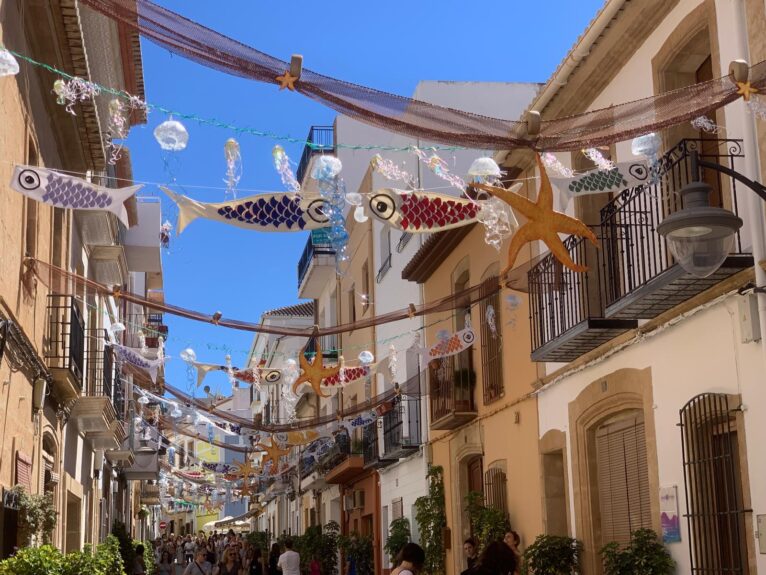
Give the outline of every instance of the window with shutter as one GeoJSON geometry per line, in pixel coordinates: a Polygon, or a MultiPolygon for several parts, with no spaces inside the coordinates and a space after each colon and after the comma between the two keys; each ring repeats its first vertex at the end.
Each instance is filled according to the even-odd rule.
{"type": "Polygon", "coordinates": [[[30,458],[18,450],[16,453],[16,484],[23,486],[28,493],[32,493],[32,462],[30,458]]]}
{"type": "Polygon", "coordinates": [[[631,532],[641,528],[651,528],[651,513],[648,471],[644,423],[641,415],[632,415],[603,425],[596,430],[595,437],[598,497],[601,531],[601,541],[599,547],[613,541],[623,544],[629,543],[631,532]]]}
{"type": "Polygon", "coordinates": [[[403,501],[401,497],[396,499],[392,500],[392,520],[398,519],[403,517],[403,501]]]}
{"type": "MultiPolygon", "coordinates": [[[[485,280],[482,284],[481,290],[483,298],[480,303],[481,347],[483,392],[483,397],[485,405],[490,403],[501,397],[504,393],[502,366],[502,343],[500,329],[499,307],[500,308],[499,291],[488,296],[494,282],[485,280]]],[[[489,279],[497,280],[497,277],[489,279]]]]}

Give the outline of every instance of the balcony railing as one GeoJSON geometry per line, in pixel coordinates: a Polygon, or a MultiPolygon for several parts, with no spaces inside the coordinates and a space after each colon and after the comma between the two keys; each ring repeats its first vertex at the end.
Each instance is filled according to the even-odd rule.
{"type": "Polygon", "coordinates": [[[113,378],[114,372],[112,350],[106,344],[108,340],[106,330],[102,329],[87,330],[88,345],[85,353],[87,377],[84,393],[90,396],[103,396],[113,399],[113,378]]]}
{"type": "Polygon", "coordinates": [[[298,264],[298,286],[302,284],[314,257],[321,255],[334,256],[336,252],[329,243],[321,237],[322,234],[313,232],[319,232],[319,230],[314,230],[309,236],[307,243],[304,249],[298,264]]]}
{"type": "Polygon", "coordinates": [[[166,340],[168,335],[168,326],[163,323],[163,314],[159,313],[136,313],[126,315],[125,320],[126,329],[125,336],[125,345],[130,347],[141,348],[141,333],[144,337],[144,342],[147,348],[154,349],[159,348],[159,338],[161,337],[166,340]]]}
{"type": "Polygon", "coordinates": [[[393,409],[383,415],[383,433],[384,453],[387,458],[397,459],[405,456],[410,452],[417,449],[422,440],[420,404],[420,399],[403,397],[396,404],[393,409]]]}
{"type": "Polygon", "coordinates": [[[476,409],[474,401],[474,388],[476,381],[476,374],[473,368],[470,348],[455,355],[431,361],[429,365],[429,376],[431,387],[431,415],[432,427],[436,429],[451,429],[474,418],[476,414],[476,409]]]}
{"type": "Polygon", "coordinates": [[[334,139],[334,130],[332,126],[312,126],[306,141],[313,145],[305,145],[304,149],[299,162],[296,173],[297,180],[302,186],[312,156],[319,153],[334,152],[335,148],[334,139]]]}
{"type": "Polygon", "coordinates": [[[318,341],[322,351],[324,359],[337,359],[339,355],[339,341],[338,334],[332,334],[330,335],[315,337],[311,336],[306,345],[305,352],[308,357],[312,358],[316,355],[318,341]]]}
{"type": "Polygon", "coordinates": [[[46,359],[50,369],[69,372],[78,389],[82,387],[83,373],[85,337],[84,322],[79,308],[73,296],[52,294],[48,298],[47,312],[48,318],[48,343],[46,351],[46,359]]]}
{"type": "MultiPolygon", "coordinates": [[[[563,242],[573,262],[587,267],[587,272],[577,273],[565,267],[550,253],[528,271],[532,356],[535,361],[571,361],[637,325],[638,319],[651,319],[702,292],[744,268],[752,265],[752,257],[743,253],[742,237],[737,233],[733,252],[718,271],[706,278],[693,278],[676,264],[657,228],[664,218],[682,208],[678,191],[691,180],[690,150],[700,151],[702,156],[734,169],[735,159],[743,157],[739,140],[683,140],[660,159],[660,177],[658,182],[623,191],[602,209],[600,225],[591,226],[598,239],[598,250],[583,238],[570,236],[563,242]]],[[[734,180],[719,174],[705,174],[706,181],[712,186],[711,204],[738,212],[737,186],[734,180]]]]}
{"type": "MultiPolygon", "coordinates": [[[[736,160],[743,158],[741,140],[685,139],[664,155],[661,161],[662,176],[657,184],[625,190],[605,206],[601,211],[601,229],[603,253],[601,257],[602,275],[604,279],[606,316],[650,318],[665,310],[655,310],[654,303],[646,302],[640,309],[633,305],[614,305],[628,298],[676,265],[664,239],[657,231],[657,227],[664,218],[682,208],[679,191],[691,181],[690,151],[698,151],[700,158],[737,170],[736,160]]],[[[739,215],[737,181],[718,172],[704,172],[704,179],[713,189],[710,205],[728,209],[739,215]]],[[[741,233],[737,232],[732,255],[744,254],[741,233]]],[[[666,310],[680,302],[672,298],[663,298],[666,310]]]]}

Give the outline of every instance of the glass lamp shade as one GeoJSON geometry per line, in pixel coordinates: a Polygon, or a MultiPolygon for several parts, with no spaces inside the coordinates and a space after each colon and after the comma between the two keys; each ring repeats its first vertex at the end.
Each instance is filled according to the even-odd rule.
{"type": "Polygon", "coordinates": [[[710,276],[722,265],[734,246],[734,236],[744,223],[740,218],[726,209],[709,206],[710,186],[703,182],[692,182],[681,190],[684,208],[668,216],[659,225],[656,231],[666,238],[668,248],[675,259],[683,269],[694,276],[702,278],[710,276]]]}

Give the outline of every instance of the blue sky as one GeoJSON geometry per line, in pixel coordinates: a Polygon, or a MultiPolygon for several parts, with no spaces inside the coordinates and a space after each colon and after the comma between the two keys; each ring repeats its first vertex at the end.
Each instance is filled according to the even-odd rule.
{"type": "MultiPolygon", "coordinates": [[[[166,7],[269,54],[288,60],[293,52],[304,55],[304,67],[338,78],[409,97],[419,80],[545,82],[602,4],[604,0],[499,0],[479,2],[456,0],[361,2],[354,0],[323,2],[293,2],[153,0],[166,7]]],[[[257,321],[263,311],[297,302],[297,262],[306,240],[306,233],[268,235],[197,219],[179,236],[173,236],[170,250],[163,253],[165,297],[169,303],[211,313],[220,310],[225,316],[257,321]]],[[[336,113],[300,95],[205,68],[142,40],[147,101],[171,109],[304,139],[311,125],[331,125],[336,113]]],[[[222,148],[230,132],[185,121],[191,137],[186,151],[169,155],[160,151],[151,131],[167,117],[152,112],[147,125],[134,128],[129,139],[136,181],[167,182],[222,188],[226,168],[222,148]]],[[[223,363],[228,349],[236,366],[244,362],[254,335],[165,315],[169,326],[167,380],[182,388],[188,387],[186,366],[178,358],[180,350],[191,346],[200,361],[223,363]]],[[[244,167],[240,188],[279,191],[283,189],[272,164],[271,150],[275,141],[243,135],[239,139],[244,167]]],[[[223,201],[224,190],[188,187],[187,194],[202,201],[223,201]]],[[[163,215],[175,224],[176,210],[163,196],[163,215]]],[[[226,377],[213,373],[209,382],[226,392],[226,377]]],[[[296,163],[303,148],[298,145],[283,145],[296,163]]],[[[161,194],[155,186],[148,186],[141,192],[146,195],[161,194]]],[[[350,144],[373,144],[377,142],[343,142],[350,144]]]]}

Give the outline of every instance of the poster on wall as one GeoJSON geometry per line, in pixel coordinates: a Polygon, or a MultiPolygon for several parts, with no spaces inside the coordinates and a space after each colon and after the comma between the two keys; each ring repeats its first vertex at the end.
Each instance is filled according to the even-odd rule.
{"type": "Polygon", "coordinates": [[[660,508],[661,516],[662,538],[664,543],[681,542],[680,523],[678,510],[677,491],[677,486],[673,486],[660,488],[660,508]]]}

